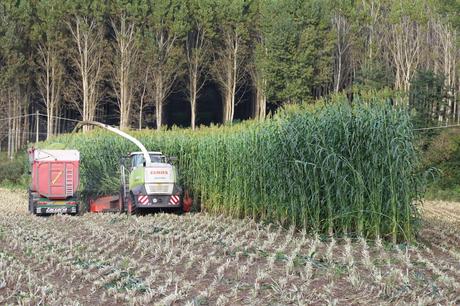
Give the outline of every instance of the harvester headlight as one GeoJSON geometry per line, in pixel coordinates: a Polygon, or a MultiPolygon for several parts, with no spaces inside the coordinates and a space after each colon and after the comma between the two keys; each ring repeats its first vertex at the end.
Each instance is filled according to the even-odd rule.
{"type": "Polygon", "coordinates": [[[146,186],[146,190],[148,194],[171,194],[173,190],[173,185],[175,184],[167,183],[159,183],[155,184],[147,184],[146,186]]]}

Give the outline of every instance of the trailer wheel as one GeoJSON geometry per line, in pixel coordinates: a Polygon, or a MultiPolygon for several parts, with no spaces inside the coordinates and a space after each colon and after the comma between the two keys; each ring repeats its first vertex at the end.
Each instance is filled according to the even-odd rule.
{"type": "Polygon", "coordinates": [[[33,202],[33,196],[31,191],[29,188],[29,206],[28,208],[30,213],[35,215],[36,211],[35,213],[35,208],[33,202]]]}
{"type": "Polygon", "coordinates": [[[70,215],[76,216],[78,215],[82,215],[86,212],[90,212],[90,205],[88,200],[85,204],[82,200],[82,197],[80,192],[76,191],[78,192],[75,192],[74,197],[75,198],[77,203],[76,206],[76,213],[71,213],[70,215]]]}

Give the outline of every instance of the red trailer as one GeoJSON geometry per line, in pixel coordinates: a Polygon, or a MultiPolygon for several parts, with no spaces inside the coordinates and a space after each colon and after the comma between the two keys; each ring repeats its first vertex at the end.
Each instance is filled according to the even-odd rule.
{"type": "Polygon", "coordinates": [[[79,152],[76,150],[57,150],[35,149],[32,148],[29,152],[29,159],[31,171],[31,182],[29,192],[29,212],[36,214],[41,214],[64,213],[74,214],[78,213],[80,202],[77,195],[77,190],[79,183],[79,152]]]}

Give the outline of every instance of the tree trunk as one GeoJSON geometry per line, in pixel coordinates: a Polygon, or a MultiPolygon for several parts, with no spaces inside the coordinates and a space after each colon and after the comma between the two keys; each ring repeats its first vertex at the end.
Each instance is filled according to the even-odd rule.
{"type": "Polygon", "coordinates": [[[190,98],[191,110],[191,126],[192,130],[195,130],[196,126],[196,96],[193,92],[190,98]]]}
{"type": "Polygon", "coordinates": [[[12,147],[13,142],[12,131],[13,126],[12,125],[12,120],[11,118],[13,117],[12,112],[11,97],[8,89],[8,98],[7,96],[8,102],[8,150],[7,157],[11,159],[13,155],[12,150],[13,152],[13,145],[12,147]]]}
{"type": "Polygon", "coordinates": [[[26,146],[29,141],[29,131],[30,117],[28,114],[28,109],[26,106],[23,111],[24,119],[24,124],[22,130],[22,140],[23,138],[22,146],[26,146]]]}
{"type": "Polygon", "coordinates": [[[261,120],[265,119],[266,115],[266,102],[267,100],[263,90],[259,87],[255,87],[254,89],[255,93],[254,104],[255,102],[254,113],[254,118],[261,120]]]}
{"type": "Polygon", "coordinates": [[[240,71],[242,68],[241,43],[241,38],[239,34],[236,30],[228,30],[227,28],[224,32],[223,48],[219,52],[219,57],[214,67],[214,74],[219,85],[223,98],[224,96],[223,105],[223,122],[226,123],[233,121],[236,101],[237,87],[241,82],[242,78],[242,75],[240,71]]]}
{"type": "Polygon", "coordinates": [[[156,126],[157,130],[160,130],[162,126],[163,122],[162,123],[163,115],[163,105],[164,101],[163,90],[162,86],[163,84],[161,80],[161,75],[158,76],[159,81],[156,88],[155,89],[155,108],[156,122],[156,126]]]}
{"type": "Polygon", "coordinates": [[[47,122],[47,140],[55,133],[55,129],[54,125],[56,120],[55,116],[61,96],[61,92],[63,73],[63,67],[58,53],[58,49],[55,45],[54,41],[47,37],[45,42],[38,45],[39,63],[38,62],[39,71],[38,84],[40,94],[46,108],[47,122]]]}
{"type": "Polygon", "coordinates": [[[125,129],[129,128],[131,122],[130,121],[132,105],[134,81],[133,80],[134,71],[137,61],[138,50],[135,44],[135,28],[133,23],[127,25],[126,15],[122,15],[120,19],[120,24],[119,28],[112,20],[112,27],[115,33],[115,48],[116,58],[114,66],[116,71],[114,79],[115,79],[115,87],[120,114],[120,129],[125,129]]]}
{"type": "Polygon", "coordinates": [[[185,43],[185,51],[188,71],[188,83],[187,83],[191,115],[191,127],[194,131],[196,127],[196,117],[198,97],[201,90],[205,82],[205,76],[203,73],[204,68],[207,61],[208,48],[206,37],[206,33],[202,25],[198,24],[194,30],[187,35],[185,43]]]}
{"type": "Polygon", "coordinates": [[[170,34],[163,30],[159,30],[156,32],[155,39],[154,56],[151,58],[152,62],[150,66],[153,70],[151,74],[153,82],[153,88],[156,111],[156,126],[157,130],[160,130],[163,124],[163,107],[175,81],[178,74],[178,67],[176,62],[174,62],[173,52],[176,39],[176,36],[170,36],[170,34]]]}
{"type": "Polygon", "coordinates": [[[351,40],[350,36],[351,28],[345,17],[337,13],[332,17],[332,23],[334,27],[336,34],[335,47],[334,74],[334,92],[338,92],[343,86],[345,76],[349,75],[349,71],[351,71],[350,65],[352,64],[348,54],[348,50],[351,45],[351,40]]]}
{"type": "Polygon", "coordinates": [[[139,117],[139,130],[143,129],[142,128],[143,114],[144,103],[144,100],[146,96],[148,83],[149,75],[149,68],[147,67],[146,69],[145,76],[142,89],[142,93],[140,98],[139,117]]]}
{"type": "MultiPolygon", "coordinates": [[[[100,83],[102,79],[103,61],[103,50],[102,46],[103,38],[102,31],[95,21],[85,17],[76,16],[73,24],[67,24],[72,35],[76,48],[71,57],[80,75],[80,80],[76,81],[82,100],[82,104],[77,100],[72,100],[80,112],[83,120],[93,121],[95,117],[97,107],[99,103],[101,95],[100,83]]],[[[89,125],[85,125],[82,130],[89,131],[89,125]]]]}
{"type": "Polygon", "coordinates": [[[54,121],[54,115],[53,108],[49,107],[46,108],[47,114],[47,138],[48,140],[51,136],[52,137],[54,129],[53,123],[54,121]]]}

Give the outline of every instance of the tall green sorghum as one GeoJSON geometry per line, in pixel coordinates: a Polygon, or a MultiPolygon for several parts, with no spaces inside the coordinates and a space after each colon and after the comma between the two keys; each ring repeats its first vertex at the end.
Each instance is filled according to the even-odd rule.
{"type": "MultiPolygon", "coordinates": [[[[416,202],[419,179],[414,172],[418,157],[413,145],[413,133],[409,114],[406,109],[392,107],[382,102],[356,103],[351,107],[345,100],[309,109],[303,106],[294,106],[280,112],[273,118],[260,122],[250,121],[231,126],[202,128],[196,131],[176,129],[161,132],[148,130],[131,133],[143,142],[149,150],[159,150],[168,155],[177,156],[181,182],[201,201],[203,210],[211,212],[295,225],[326,234],[354,233],[368,237],[385,237],[394,241],[413,239],[418,215],[416,202]]],[[[107,194],[118,192],[118,162],[120,157],[138,149],[127,141],[106,131],[96,130],[88,134],[66,135],[52,139],[50,143],[68,143],[67,147],[81,150],[82,191],[87,194],[107,194]]]]}

